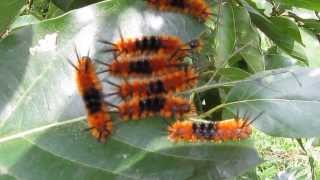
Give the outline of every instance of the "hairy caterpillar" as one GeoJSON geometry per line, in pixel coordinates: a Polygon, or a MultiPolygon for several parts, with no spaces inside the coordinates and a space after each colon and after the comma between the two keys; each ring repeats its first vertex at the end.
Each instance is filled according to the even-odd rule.
{"type": "Polygon", "coordinates": [[[186,43],[183,42],[179,37],[170,35],[150,36],[144,36],[140,38],[128,38],[124,39],[120,33],[121,39],[113,43],[105,40],[98,40],[102,43],[106,44],[111,45],[111,49],[104,49],[103,52],[114,52],[118,56],[123,54],[136,56],[137,55],[156,53],[175,54],[179,57],[184,57],[189,54],[190,51],[195,51],[201,49],[202,45],[201,41],[197,39],[192,40],[186,43]]]}
{"type": "Polygon", "coordinates": [[[180,97],[176,97],[171,95],[164,96],[154,96],[150,97],[142,98],[135,97],[128,101],[125,101],[116,106],[116,105],[109,104],[117,109],[121,119],[126,120],[133,119],[131,120],[136,120],[157,115],[166,118],[174,117],[176,118],[180,118],[185,115],[193,112],[195,109],[194,105],[186,99],[180,97]]]}
{"type": "Polygon", "coordinates": [[[235,141],[235,140],[247,139],[251,135],[252,131],[251,123],[260,117],[264,113],[262,112],[251,120],[245,115],[241,118],[237,115],[232,119],[225,120],[221,121],[211,122],[197,122],[189,120],[183,121],[177,121],[173,124],[168,127],[168,131],[169,135],[168,136],[169,140],[176,142],[183,141],[193,142],[198,141],[217,141],[215,142],[231,140],[235,141]]]}
{"type": "Polygon", "coordinates": [[[146,79],[142,79],[130,81],[125,81],[120,84],[116,84],[112,82],[106,81],[117,88],[117,91],[106,95],[118,95],[124,99],[131,97],[145,97],[155,95],[165,94],[175,92],[179,92],[194,86],[197,82],[198,78],[198,74],[196,73],[194,69],[188,68],[190,69],[181,70],[156,78],[146,79]]]}
{"type": "Polygon", "coordinates": [[[113,124],[111,117],[108,112],[108,108],[106,103],[104,102],[101,82],[96,73],[94,64],[91,59],[87,56],[80,57],[76,51],[77,59],[77,64],[75,65],[69,61],[76,71],[75,75],[76,79],[77,87],[79,95],[82,96],[83,101],[84,101],[87,113],[88,130],[91,130],[91,134],[100,141],[104,142],[111,133],[113,124]]]}

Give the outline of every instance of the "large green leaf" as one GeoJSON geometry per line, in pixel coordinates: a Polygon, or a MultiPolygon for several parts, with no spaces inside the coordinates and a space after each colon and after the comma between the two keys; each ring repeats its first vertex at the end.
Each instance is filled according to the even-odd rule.
{"type": "Polygon", "coordinates": [[[19,13],[21,9],[24,5],[24,0],[11,0],[9,1],[5,0],[0,2],[0,35],[8,28],[13,21],[14,19],[19,13]]]}
{"type": "Polygon", "coordinates": [[[251,115],[257,114],[263,111],[265,112],[261,118],[254,122],[254,126],[267,133],[274,136],[293,137],[297,138],[302,137],[307,137],[320,136],[319,130],[320,126],[319,120],[320,96],[319,90],[320,86],[320,69],[298,68],[282,69],[260,73],[253,76],[247,81],[238,84],[231,90],[227,98],[226,104],[232,106],[235,113],[235,107],[239,108],[241,112],[248,111],[252,113],[251,115]]]}
{"type": "Polygon", "coordinates": [[[8,155],[0,160],[1,165],[8,168],[8,174],[27,179],[54,179],[58,178],[53,174],[59,174],[59,178],[64,179],[74,179],[75,176],[86,180],[89,177],[96,177],[96,179],[120,179],[124,178],[133,179],[152,179],[156,177],[160,179],[197,179],[204,175],[217,179],[227,176],[233,176],[242,172],[243,166],[251,166],[259,162],[256,158],[257,154],[251,146],[249,142],[238,143],[210,144],[196,144],[192,145],[182,144],[173,144],[168,142],[161,128],[166,126],[159,120],[144,122],[133,122],[117,127],[117,133],[105,144],[101,144],[95,141],[87,134],[80,130],[86,127],[82,122],[63,124],[58,123],[49,129],[43,130],[43,129],[22,138],[13,139],[2,143],[0,150],[1,154],[6,154],[8,155]]]}
{"type": "Polygon", "coordinates": [[[279,2],[287,5],[299,7],[313,10],[320,11],[320,2],[317,0],[275,0],[279,2]]]}
{"type": "MultiPolygon", "coordinates": [[[[166,124],[161,120],[156,118],[137,122],[118,123],[114,129],[114,133],[105,144],[98,143],[89,133],[83,131],[86,127],[83,104],[76,91],[73,75],[74,69],[66,62],[66,57],[74,59],[74,52],[73,47],[75,43],[80,54],[85,55],[90,50],[92,57],[105,61],[110,58],[110,54],[105,54],[98,52],[105,46],[95,40],[100,39],[115,40],[119,38],[118,27],[120,27],[125,37],[146,34],[172,34],[180,36],[184,41],[196,38],[203,30],[204,26],[192,18],[174,13],[159,13],[149,9],[142,1],[134,2],[126,0],[105,2],[79,9],[61,17],[18,29],[0,43],[0,82],[6,85],[0,87],[0,154],[5,154],[0,160],[1,172],[3,176],[21,179],[156,179],[219,179],[238,175],[261,162],[251,142],[247,141],[215,144],[211,143],[199,143],[193,144],[181,143],[175,144],[168,141],[166,135],[166,124]]],[[[110,85],[104,88],[111,91],[110,85]]]]}

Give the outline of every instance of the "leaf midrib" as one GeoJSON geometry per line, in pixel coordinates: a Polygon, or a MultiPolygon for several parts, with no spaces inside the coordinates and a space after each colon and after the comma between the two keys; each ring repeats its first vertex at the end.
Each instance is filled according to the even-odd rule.
{"type": "MultiPolygon", "coordinates": [[[[10,136],[2,138],[0,138],[0,144],[12,140],[19,138],[27,139],[25,137],[32,134],[46,130],[51,128],[56,127],[62,126],[68,124],[76,123],[83,120],[86,117],[82,116],[84,117],[81,117],[73,119],[66,121],[64,121],[37,128],[32,129],[27,131],[21,132],[17,134],[10,136]]],[[[161,152],[152,151],[147,149],[136,146],[132,144],[127,143],[127,142],[113,136],[112,139],[119,142],[120,143],[125,144],[134,148],[150,153],[155,153],[162,156],[175,158],[178,159],[182,159],[196,161],[200,161],[215,162],[215,161],[207,159],[195,158],[190,157],[186,158],[186,156],[180,156],[172,154],[161,152]]],[[[224,146],[228,146],[233,147],[233,145],[229,145],[227,144],[224,146]]],[[[251,147],[246,147],[249,148],[251,147]]]]}
{"type": "Polygon", "coordinates": [[[258,101],[286,101],[291,102],[289,101],[305,102],[309,102],[320,103],[320,101],[318,100],[309,100],[293,99],[285,99],[277,98],[273,98],[267,99],[269,98],[266,98],[262,99],[250,99],[238,101],[228,102],[224,105],[228,105],[240,103],[244,103],[258,101]]]}
{"type": "MultiPolygon", "coordinates": [[[[40,81],[44,78],[42,77],[45,76],[49,71],[52,67],[52,63],[48,63],[50,64],[45,68],[43,72],[38,75],[34,80],[29,87],[27,87],[20,97],[14,102],[10,102],[11,104],[15,104],[14,108],[13,109],[0,123],[0,128],[4,126],[4,125],[16,111],[21,105],[28,96],[33,89],[38,83],[40,81]]],[[[21,118],[18,128],[19,127],[20,128],[22,120],[21,118]]],[[[1,138],[0,141],[1,143],[1,138]]]]}

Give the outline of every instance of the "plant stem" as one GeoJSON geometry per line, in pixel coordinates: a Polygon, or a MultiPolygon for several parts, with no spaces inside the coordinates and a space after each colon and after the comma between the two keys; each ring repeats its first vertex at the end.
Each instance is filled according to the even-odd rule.
{"type": "Polygon", "coordinates": [[[218,83],[210,85],[206,85],[208,84],[192,89],[191,90],[178,93],[176,94],[179,95],[183,94],[198,93],[204,92],[206,91],[217,88],[224,87],[232,86],[236,84],[242,82],[246,82],[251,81],[253,80],[237,80],[239,81],[234,81],[228,82],[218,83]]]}
{"type": "Polygon", "coordinates": [[[240,102],[229,102],[231,103],[227,103],[221,104],[215,107],[204,113],[200,115],[199,114],[199,118],[204,118],[209,116],[220,109],[221,109],[228,106],[239,103],[240,102]]]}
{"type": "Polygon", "coordinates": [[[314,165],[315,167],[314,160],[314,159],[311,154],[310,156],[309,154],[305,147],[304,146],[304,145],[301,138],[297,138],[296,140],[298,143],[300,147],[305,153],[308,157],[308,161],[309,163],[310,169],[312,180],[315,180],[316,178],[315,170],[314,165]]]}

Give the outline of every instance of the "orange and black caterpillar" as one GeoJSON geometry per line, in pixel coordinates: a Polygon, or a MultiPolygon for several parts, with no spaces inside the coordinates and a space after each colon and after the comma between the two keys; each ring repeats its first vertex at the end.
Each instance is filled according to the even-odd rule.
{"type": "Polygon", "coordinates": [[[132,56],[153,53],[163,52],[165,54],[175,54],[179,57],[184,57],[189,55],[190,51],[194,51],[199,49],[202,47],[202,43],[199,39],[192,40],[186,43],[183,42],[179,37],[175,36],[166,35],[158,36],[144,36],[140,38],[130,38],[124,39],[120,32],[120,40],[114,43],[104,40],[98,40],[102,43],[107,44],[113,46],[109,49],[102,50],[105,52],[114,52],[117,57],[123,54],[130,55],[134,55],[132,56]]]}
{"type": "Polygon", "coordinates": [[[78,91],[83,100],[84,101],[87,113],[88,130],[91,130],[92,135],[100,141],[104,142],[111,133],[113,124],[111,117],[108,112],[108,108],[106,103],[104,102],[102,88],[102,84],[97,75],[95,71],[95,67],[92,61],[89,57],[85,56],[80,58],[76,50],[77,60],[77,65],[72,64],[70,60],[69,61],[76,70],[76,74],[75,74],[78,91]]]}
{"type": "Polygon", "coordinates": [[[112,85],[119,89],[115,92],[106,95],[118,95],[124,99],[131,97],[145,97],[155,95],[165,94],[175,92],[179,92],[188,88],[192,87],[196,84],[198,79],[198,75],[194,69],[189,68],[184,70],[179,70],[170,74],[162,76],[158,78],[150,79],[146,79],[129,81],[125,81],[118,85],[112,82],[108,81],[107,82],[112,85]]]}
{"type": "Polygon", "coordinates": [[[129,76],[132,77],[137,77],[155,75],[160,75],[166,73],[177,71],[183,67],[186,67],[186,64],[182,62],[178,58],[174,57],[169,57],[162,53],[158,53],[160,54],[156,54],[144,57],[118,57],[118,59],[113,60],[110,64],[98,61],[97,62],[108,67],[104,70],[99,73],[109,72],[113,76],[125,78],[129,76]]]}
{"type": "Polygon", "coordinates": [[[146,0],[150,6],[160,10],[163,11],[173,11],[182,13],[189,14],[197,18],[201,21],[205,21],[209,19],[209,17],[213,15],[213,14],[209,6],[205,1],[206,0],[146,0]]]}
{"type": "Polygon", "coordinates": [[[168,127],[168,131],[169,133],[168,138],[174,142],[185,141],[191,142],[200,141],[213,141],[217,142],[231,140],[235,141],[237,140],[246,139],[251,136],[252,130],[251,123],[260,117],[264,113],[262,112],[250,121],[246,114],[242,119],[237,115],[232,119],[214,122],[197,122],[189,120],[183,121],[177,121],[173,124],[168,127]]]}
{"type": "Polygon", "coordinates": [[[142,98],[135,97],[128,101],[122,102],[118,106],[110,104],[112,106],[119,110],[118,111],[120,118],[124,120],[130,120],[128,119],[136,120],[157,115],[166,118],[174,117],[176,118],[180,118],[185,115],[193,112],[195,109],[194,105],[186,99],[169,95],[164,96],[157,96],[142,98]]]}

